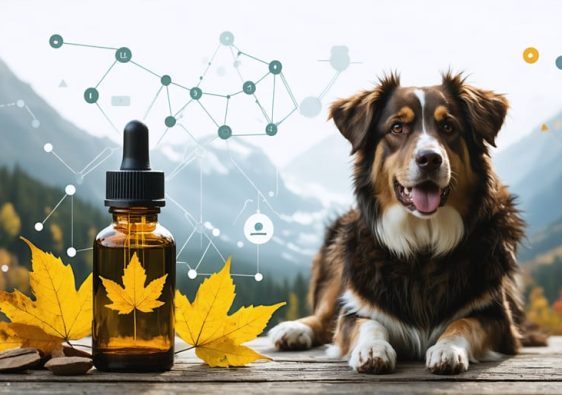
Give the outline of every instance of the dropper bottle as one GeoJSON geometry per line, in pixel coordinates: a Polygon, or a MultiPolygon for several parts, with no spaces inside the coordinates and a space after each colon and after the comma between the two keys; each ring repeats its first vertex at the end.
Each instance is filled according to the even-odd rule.
{"type": "Polygon", "coordinates": [[[93,248],[93,311],[92,350],[94,363],[97,369],[105,371],[164,371],[172,368],[174,355],[174,329],[175,257],[175,242],[170,232],[158,223],[159,209],[165,205],[163,172],[150,170],[148,128],[140,121],[131,121],[124,127],[123,156],[120,170],[106,172],[106,196],[105,203],[113,217],[113,222],[97,235],[93,248]]]}

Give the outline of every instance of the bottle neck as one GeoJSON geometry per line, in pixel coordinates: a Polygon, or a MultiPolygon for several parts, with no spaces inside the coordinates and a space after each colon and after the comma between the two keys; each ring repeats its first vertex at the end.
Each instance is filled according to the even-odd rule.
{"type": "Polygon", "coordinates": [[[158,222],[158,215],[161,209],[157,207],[130,207],[124,208],[110,207],[109,211],[113,216],[113,223],[118,226],[142,225],[147,226],[153,225],[154,227],[158,222]]]}

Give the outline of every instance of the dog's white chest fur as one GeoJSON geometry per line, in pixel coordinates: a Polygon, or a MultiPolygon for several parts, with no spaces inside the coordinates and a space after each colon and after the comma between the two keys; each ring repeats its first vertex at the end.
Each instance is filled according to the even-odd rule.
{"type": "Polygon", "coordinates": [[[462,218],[456,209],[449,206],[441,207],[431,218],[419,218],[413,215],[400,205],[396,204],[386,210],[376,224],[376,233],[381,243],[401,257],[410,257],[418,251],[430,248],[435,256],[443,255],[455,248],[462,238],[464,233],[464,226],[462,218]]]}

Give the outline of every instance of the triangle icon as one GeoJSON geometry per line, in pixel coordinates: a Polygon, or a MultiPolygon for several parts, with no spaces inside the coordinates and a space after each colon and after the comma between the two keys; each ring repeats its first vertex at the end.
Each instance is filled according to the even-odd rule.
{"type": "Polygon", "coordinates": [[[62,88],[66,88],[68,86],[64,79],[62,80],[61,80],[58,86],[58,87],[62,88]]]}
{"type": "Polygon", "coordinates": [[[547,132],[549,129],[548,125],[545,123],[544,122],[541,126],[540,130],[542,131],[540,132],[547,132]]]}

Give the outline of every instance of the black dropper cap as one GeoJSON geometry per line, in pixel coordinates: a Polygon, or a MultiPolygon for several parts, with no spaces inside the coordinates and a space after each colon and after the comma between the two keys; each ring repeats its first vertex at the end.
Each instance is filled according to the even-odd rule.
{"type": "Polygon", "coordinates": [[[149,156],[149,150],[148,127],[139,121],[130,121],[124,129],[123,156],[120,171],[106,171],[106,194],[105,205],[112,207],[160,207],[165,205],[164,194],[164,172],[151,170],[149,156]]]}

